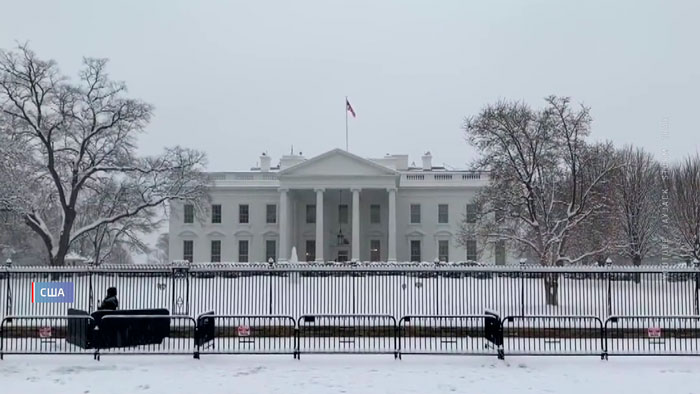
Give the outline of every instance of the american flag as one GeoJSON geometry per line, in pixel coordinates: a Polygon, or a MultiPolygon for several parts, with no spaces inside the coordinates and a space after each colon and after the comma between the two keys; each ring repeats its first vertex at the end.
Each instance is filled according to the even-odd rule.
{"type": "Polygon", "coordinates": [[[347,99],[346,100],[346,110],[351,113],[352,117],[355,118],[356,116],[356,114],[353,108],[347,99]]]}

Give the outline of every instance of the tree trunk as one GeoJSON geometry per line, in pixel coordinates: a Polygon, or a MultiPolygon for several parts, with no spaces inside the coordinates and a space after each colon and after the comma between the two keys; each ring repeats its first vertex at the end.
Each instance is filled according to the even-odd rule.
{"type": "Polygon", "coordinates": [[[65,266],[65,256],[68,254],[70,246],[71,230],[76,217],[76,211],[72,208],[68,208],[64,210],[64,221],[63,226],[58,243],[58,250],[56,254],[53,258],[51,262],[53,266],[65,266]]]}
{"type": "Polygon", "coordinates": [[[558,306],[558,295],[559,277],[559,273],[551,273],[547,272],[544,276],[544,285],[545,289],[546,305],[558,306]]]}
{"type": "MultiPolygon", "coordinates": [[[[632,257],[632,261],[634,266],[637,267],[641,266],[642,258],[640,255],[637,254],[632,257]]],[[[634,280],[636,284],[640,284],[641,282],[641,274],[637,272],[637,273],[634,274],[634,280]]]]}

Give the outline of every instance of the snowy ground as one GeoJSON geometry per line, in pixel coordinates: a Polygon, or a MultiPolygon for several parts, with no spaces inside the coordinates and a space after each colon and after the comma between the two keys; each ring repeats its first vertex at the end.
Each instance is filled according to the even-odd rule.
{"type": "Polygon", "coordinates": [[[617,394],[672,393],[677,394],[700,393],[700,365],[695,358],[612,358],[608,361],[582,357],[558,358],[510,357],[503,362],[491,357],[406,357],[401,362],[386,356],[302,356],[302,360],[295,360],[290,356],[207,356],[197,361],[189,357],[133,356],[104,356],[100,362],[81,356],[11,356],[0,362],[0,385],[2,393],[93,393],[244,393],[300,393],[309,394],[354,393],[548,393],[613,393],[617,394]]]}

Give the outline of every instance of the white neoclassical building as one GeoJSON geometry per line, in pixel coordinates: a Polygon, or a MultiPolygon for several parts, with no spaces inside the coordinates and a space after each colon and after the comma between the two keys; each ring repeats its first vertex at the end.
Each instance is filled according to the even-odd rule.
{"type": "Polygon", "coordinates": [[[340,149],[335,149],[310,159],[297,155],[284,155],[276,167],[271,166],[271,158],[266,155],[260,156],[260,166],[244,172],[211,172],[211,207],[203,213],[195,212],[194,206],[173,203],[169,226],[170,242],[170,259],[200,262],[243,262],[288,261],[295,246],[299,261],[433,261],[437,259],[448,261],[474,260],[492,264],[506,264],[510,258],[502,245],[482,247],[475,240],[457,241],[460,225],[465,218],[471,218],[472,201],[478,189],[488,183],[488,173],[450,170],[433,165],[430,153],[424,155],[419,166],[411,164],[407,155],[388,155],[379,159],[366,159],[340,149]]]}

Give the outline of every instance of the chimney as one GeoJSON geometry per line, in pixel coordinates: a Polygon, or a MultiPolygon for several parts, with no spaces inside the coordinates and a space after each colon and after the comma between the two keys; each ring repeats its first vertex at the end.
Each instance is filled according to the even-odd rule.
{"type": "Polygon", "coordinates": [[[265,172],[269,172],[270,170],[271,159],[264,151],[260,157],[260,171],[265,172]]]}
{"type": "Polygon", "coordinates": [[[432,157],[429,151],[422,156],[423,170],[426,171],[430,171],[432,168],[432,157]]]}

